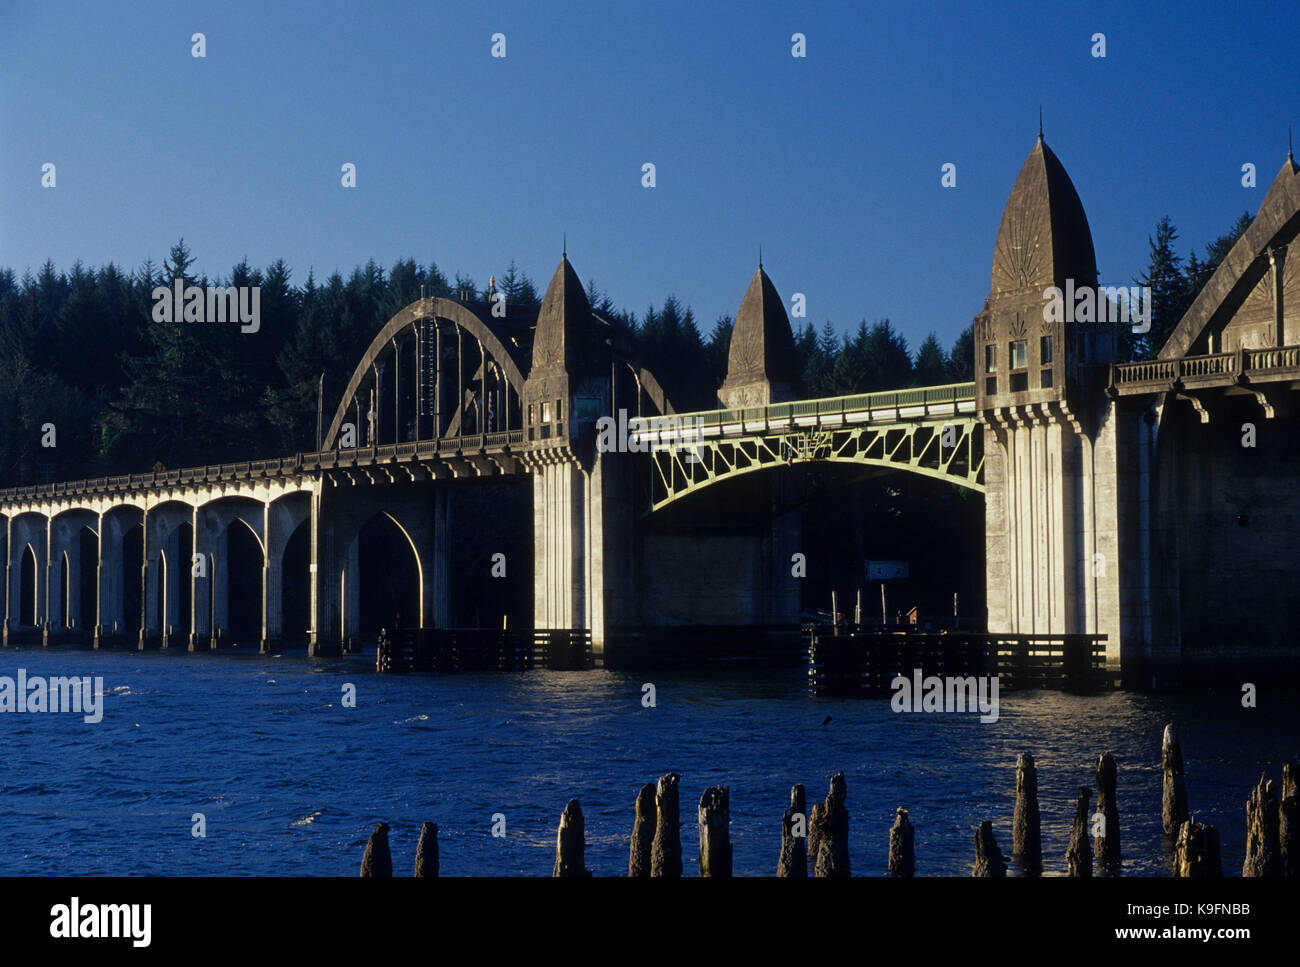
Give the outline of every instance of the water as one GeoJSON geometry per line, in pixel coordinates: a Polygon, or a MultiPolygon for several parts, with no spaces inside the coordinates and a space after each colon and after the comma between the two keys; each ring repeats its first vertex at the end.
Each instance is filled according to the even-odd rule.
{"type": "Polygon", "coordinates": [[[982,725],[977,715],[892,713],[887,700],[814,698],[806,694],[799,670],[636,673],[542,671],[437,677],[376,675],[372,657],[325,660],[284,657],[16,649],[0,650],[0,675],[102,675],[104,721],[88,725],[76,714],[0,714],[0,874],[355,875],[373,823],[388,821],[396,873],[409,876],[422,820],[439,823],[443,875],[550,875],[558,817],[570,796],[581,800],[586,819],[588,867],[598,875],[625,875],[633,802],[641,785],[672,769],[681,773],[684,868],[691,875],[697,848],[696,804],[705,785],[730,784],[735,873],[770,876],[778,858],[781,818],[792,782],[804,782],[811,802],[824,796],[829,775],[846,772],[854,874],[881,874],[895,806],[907,806],[916,829],[917,875],[968,875],[976,823],[991,818],[1002,850],[1009,853],[1016,753],[1032,751],[1038,765],[1046,872],[1061,873],[1078,786],[1093,786],[1096,755],[1107,749],[1116,757],[1125,874],[1163,875],[1167,868],[1160,819],[1160,736],[1165,721],[1174,721],[1183,739],[1189,803],[1197,819],[1220,827],[1225,873],[1238,876],[1243,858],[1245,801],[1263,769],[1278,780],[1281,761],[1300,752],[1293,695],[1279,698],[1264,688],[1259,709],[1242,709],[1236,692],[1200,695],[1004,693],[999,721],[982,725]],[[642,683],[656,684],[657,708],[642,708],[642,683]],[[206,839],[190,835],[195,812],[206,815],[206,839]],[[356,685],[356,708],[342,706],[344,683],[356,685]],[[490,835],[496,813],[505,815],[507,836],[490,835]]]}

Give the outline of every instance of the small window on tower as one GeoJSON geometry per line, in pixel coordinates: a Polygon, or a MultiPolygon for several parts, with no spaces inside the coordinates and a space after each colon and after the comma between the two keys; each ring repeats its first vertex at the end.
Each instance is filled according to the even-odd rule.
{"type": "Polygon", "coordinates": [[[1018,340],[1010,343],[1009,348],[1009,365],[1012,370],[1023,369],[1028,366],[1027,340],[1018,340]]]}
{"type": "Polygon", "coordinates": [[[551,423],[551,408],[549,402],[542,402],[542,423],[547,424],[551,423]]]}
{"type": "Polygon", "coordinates": [[[993,373],[997,371],[996,348],[996,344],[987,344],[985,347],[985,373],[993,373]]]}
{"type": "Polygon", "coordinates": [[[1049,335],[1040,338],[1040,362],[1043,366],[1053,363],[1053,337],[1049,335]]]}

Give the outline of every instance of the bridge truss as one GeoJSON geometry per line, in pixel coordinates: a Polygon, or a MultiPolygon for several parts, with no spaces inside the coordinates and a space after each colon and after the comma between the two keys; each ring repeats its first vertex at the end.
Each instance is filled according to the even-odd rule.
{"type": "Polygon", "coordinates": [[[974,413],[974,384],[951,385],[684,415],[649,420],[633,437],[650,453],[650,486],[648,515],[700,489],[745,473],[812,462],[838,462],[907,471],[952,483],[980,493],[984,491],[983,429],[974,413]]]}

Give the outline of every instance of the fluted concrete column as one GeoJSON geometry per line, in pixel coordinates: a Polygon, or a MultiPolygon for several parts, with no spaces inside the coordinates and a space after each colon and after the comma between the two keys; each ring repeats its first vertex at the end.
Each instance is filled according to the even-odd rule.
{"type": "Polygon", "coordinates": [[[210,575],[213,597],[210,647],[215,650],[221,641],[229,635],[229,530],[228,526],[221,526],[213,542],[213,561],[210,575]]]}
{"type": "Polygon", "coordinates": [[[140,626],[138,630],[137,646],[138,650],[145,650],[149,641],[149,616],[151,600],[154,596],[150,594],[149,581],[151,570],[149,564],[149,557],[152,545],[149,532],[149,517],[147,509],[143,515],[142,538],[142,560],[139,578],[141,590],[141,605],[140,626]]]}
{"type": "Polygon", "coordinates": [[[50,645],[50,635],[51,619],[56,618],[62,624],[61,608],[62,596],[58,570],[55,566],[56,557],[52,548],[52,538],[53,520],[47,517],[45,531],[45,558],[43,575],[38,573],[38,581],[42,584],[44,593],[43,606],[37,615],[42,627],[42,644],[46,646],[50,645]]]}
{"type": "Polygon", "coordinates": [[[345,567],[343,573],[342,595],[343,607],[342,634],[344,651],[351,651],[359,640],[361,628],[360,601],[360,543],[359,536],[354,536],[347,550],[345,567]]]}
{"type": "Polygon", "coordinates": [[[276,524],[270,503],[263,506],[263,532],[264,538],[262,580],[262,624],[259,649],[262,654],[279,652],[282,635],[282,609],[281,558],[284,538],[276,524]]]}
{"type": "Polygon", "coordinates": [[[340,649],[342,636],[341,612],[342,608],[340,573],[335,564],[336,556],[334,527],[324,505],[324,485],[322,481],[311,495],[310,518],[310,559],[309,566],[311,627],[309,641],[309,655],[316,656],[335,654],[340,649]]]}
{"type": "Polygon", "coordinates": [[[451,625],[450,588],[450,530],[448,525],[449,507],[449,492],[441,487],[434,492],[431,546],[426,550],[429,557],[425,567],[424,612],[422,626],[444,628],[451,625]]]}
{"type": "Polygon", "coordinates": [[[100,648],[115,636],[123,633],[122,623],[124,619],[123,554],[123,525],[117,517],[101,514],[99,520],[99,551],[97,563],[97,610],[93,647],[100,648]]]}
{"type": "Polygon", "coordinates": [[[11,591],[11,575],[12,569],[10,565],[13,545],[12,536],[12,517],[6,517],[6,551],[4,563],[4,616],[3,627],[0,631],[0,639],[6,647],[9,643],[9,638],[11,622],[11,605],[13,598],[11,591]]]}
{"type": "Polygon", "coordinates": [[[209,527],[208,516],[197,506],[192,513],[193,547],[191,559],[187,564],[187,573],[191,584],[188,650],[193,651],[209,649],[211,640],[211,599],[212,537],[209,527]]]}
{"type": "Polygon", "coordinates": [[[575,463],[559,462],[539,466],[533,476],[534,502],[534,564],[535,586],[534,620],[537,628],[566,628],[585,627],[587,545],[586,476],[575,463]]]}

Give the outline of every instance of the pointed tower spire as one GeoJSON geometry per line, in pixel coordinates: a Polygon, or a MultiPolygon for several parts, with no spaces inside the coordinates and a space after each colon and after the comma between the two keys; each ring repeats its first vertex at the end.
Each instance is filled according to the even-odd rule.
{"type": "Polygon", "coordinates": [[[1041,141],[1043,140],[1043,129],[1042,110],[1042,106],[1040,103],[1039,108],[1039,121],[1038,140],[1041,141]]]}
{"type": "Polygon", "coordinates": [[[793,335],[783,302],[761,265],[751,281],[736,315],[729,346],[726,380],[719,392],[719,400],[724,407],[755,406],[787,401],[794,398],[794,386],[797,376],[793,363],[795,352],[793,335]]]}

